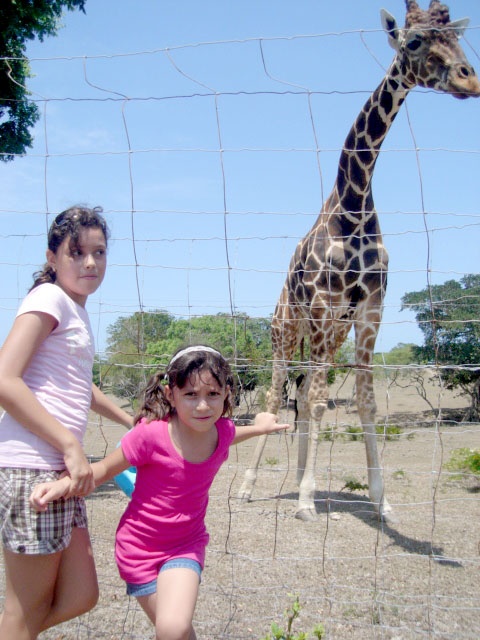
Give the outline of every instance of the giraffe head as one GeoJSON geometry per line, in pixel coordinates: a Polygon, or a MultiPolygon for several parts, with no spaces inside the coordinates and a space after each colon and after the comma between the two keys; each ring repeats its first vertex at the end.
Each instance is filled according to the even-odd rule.
{"type": "Polygon", "coordinates": [[[401,70],[404,81],[411,87],[417,85],[430,88],[450,94],[457,98],[478,97],[480,93],[480,82],[473,68],[468,61],[459,41],[469,23],[468,18],[450,22],[449,8],[438,0],[431,0],[428,10],[422,10],[415,0],[406,0],[407,13],[404,29],[399,28],[394,17],[384,9],[381,12],[382,24],[388,35],[390,45],[397,51],[398,65],[401,70]]]}

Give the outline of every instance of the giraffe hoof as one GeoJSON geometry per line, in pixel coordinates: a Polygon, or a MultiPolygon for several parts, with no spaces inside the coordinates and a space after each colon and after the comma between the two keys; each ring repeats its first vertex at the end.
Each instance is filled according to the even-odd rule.
{"type": "Polygon", "coordinates": [[[251,494],[247,492],[243,491],[239,491],[237,497],[241,503],[246,503],[250,502],[251,498],[251,494]]]}
{"type": "Polygon", "coordinates": [[[382,510],[382,511],[378,513],[380,519],[384,522],[388,524],[394,524],[398,523],[398,519],[390,508],[387,510],[382,510]]]}
{"type": "Polygon", "coordinates": [[[388,524],[393,524],[399,522],[395,515],[389,503],[385,500],[379,507],[378,503],[374,503],[375,511],[377,517],[382,521],[388,524]]]}
{"type": "Polygon", "coordinates": [[[383,520],[388,523],[393,522],[391,523],[397,522],[395,515],[391,506],[385,498],[381,504],[380,511],[380,515],[383,520]]]}
{"type": "Polygon", "coordinates": [[[315,509],[311,508],[306,508],[298,510],[297,510],[294,517],[305,522],[314,522],[317,518],[316,512],[315,509]]]}

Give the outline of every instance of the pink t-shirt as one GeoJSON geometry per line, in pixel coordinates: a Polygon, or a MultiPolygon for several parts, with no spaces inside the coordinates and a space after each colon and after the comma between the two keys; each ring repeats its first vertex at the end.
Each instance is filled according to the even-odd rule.
{"type": "Polygon", "coordinates": [[[231,420],[222,417],[216,424],[218,435],[218,444],[212,456],[202,463],[192,463],[183,459],[172,444],[169,434],[167,421],[140,422],[122,438],[121,445],[125,456],[131,464],[137,468],[135,488],[131,499],[120,521],[116,536],[116,559],[121,577],[127,582],[134,584],[144,584],[156,579],[160,566],[168,559],[179,557],[192,558],[204,566],[205,550],[209,538],[204,521],[208,503],[208,492],[215,476],[224,461],[228,458],[229,448],[235,436],[235,426],[231,420]]]}
{"type": "MultiPolygon", "coordinates": [[[[82,442],[86,427],[91,402],[92,370],[95,350],[94,340],[86,310],[75,302],[57,285],[45,283],[32,290],[23,301],[16,316],[33,311],[42,312],[54,317],[58,324],[37,350],[22,378],[41,404],[82,442]]],[[[13,467],[60,470],[65,468],[63,456],[58,450],[17,422],[5,411],[0,419],[0,467],[13,467]]]]}

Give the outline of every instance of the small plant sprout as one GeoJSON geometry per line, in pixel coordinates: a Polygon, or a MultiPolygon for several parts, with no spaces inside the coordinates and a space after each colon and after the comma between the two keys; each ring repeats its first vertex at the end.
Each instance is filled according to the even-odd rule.
{"type": "Polygon", "coordinates": [[[363,439],[364,436],[362,428],[357,426],[350,425],[346,428],[345,432],[349,438],[349,439],[353,441],[357,441],[363,439]]]}
{"type": "Polygon", "coordinates": [[[279,464],[279,459],[275,457],[267,457],[265,460],[266,464],[270,466],[275,466],[279,464]]]}
{"type": "Polygon", "coordinates": [[[271,626],[271,633],[268,634],[260,640],[306,640],[309,638],[316,638],[320,640],[324,637],[325,631],[324,627],[321,623],[317,624],[311,632],[311,634],[304,632],[293,632],[293,624],[299,617],[301,608],[298,596],[293,596],[289,593],[289,597],[294,597],[292,605],[284,613],[286,620],[286,628],[284,629],[274,622],[271,626]]]}
{"type": "Polygon", "coordinates": [[[368,484],[365,484],[361,483],[354,478],[348,478],[345,483],[343,487],[339,490],[342,491],[346,489],[350,491],[357,491],[357,490],[361,491],[368,490],[368,484]]]}
{"type": "Polygon", "coordinates": [[[378,425],[376,428],[376,433],[379,435],[384,435],[386,440],[399,440],[400,436],[402,432],[400,427],[396,425],[378,425]]]}

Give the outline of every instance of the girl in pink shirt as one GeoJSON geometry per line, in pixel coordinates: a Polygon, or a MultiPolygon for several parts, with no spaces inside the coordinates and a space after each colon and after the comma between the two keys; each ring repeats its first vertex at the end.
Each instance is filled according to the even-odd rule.
{"type": "Polygon", "coordinates": [[[90,409],[130,428],[133,418],[108,400],[92,382],[92,370],[95,351],[93,336],[85,306],[89,295],[96,291],[102,282],[106,271],[108,230],[100,208],[91,209],[77,206],[60,213],[49,228],[45,267],[34,275],[34,284],[21,305],[11,330],[0,351],[0,403],[5,411],[0,418],[0,532],[3,547],[6,582],[4,608],[0,618],[0,640],[34,640],[41,631],[87,611],[95,605],[98,597],[98,586],[88,529],[84,497],[94,488],[93,474],[83,451],[82,444],[90,409]],[[29,506],[29,496],[35,484],[60,477],[64,470],[68,471],[71,481],[72,497],[39,513],[29,506]]]}
{"type": "MultiPolygon", "coordinates": [[[[146,389],[142,406],[135,420],[136,426],[122,438],[121,447],[101,461],[92,465],[96,486],[134,465],[137,470],[135,486],[131,500],[119,523],[116,536],[116,559],[120,574],[127,584],[127,593],[136,597],[155,627],[157,638],[171,638],[177,640],[196,640],[192,623],[208,537],[205,521],[209,489],[222,463],[227,459],[230,446],[252,437],[286,429],[289,425],[276,423],[276,416],[269,413],[259,413],[252,425],[236,428],[230,418],[232,414],[233,378],[229,364],[218,351],[200,344],[182,349],[173,356],[164,373],[153,375],[146,389]]],[[[72,492],[70,477],[65,477],[56,482],[38,486],[31,495],[31,503],[40,511],[51,501],[72,492]]]]}

